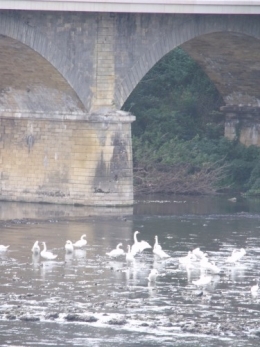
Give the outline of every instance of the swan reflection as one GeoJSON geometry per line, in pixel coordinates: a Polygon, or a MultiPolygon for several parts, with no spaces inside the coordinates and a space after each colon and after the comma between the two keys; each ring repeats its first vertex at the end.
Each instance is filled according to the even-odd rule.
{"type": "Polygon", "coordinates": [[[40,260],[40,256],[39,252],[37,255],[37,253],[33,253],[32,256],[32,261],[33,267],[34,269],[38,269],[39,267],[40,260]]]}
{"type": "Polygon", "coordinates": [[[73,259],[74,255],[73,253],[65,253],[65,263],[67,264],[71,264],[73,259]]]}
{"type": "Polygon", "coordinates": [[[126,271],[124,271],[126,274],[126,280],[128,285],[132,285],[134,286],[138,285],[142,285],[146,286],[147,284],[148,279],[147,279],[150,272],[150,269],[148,265],[144,264],[136,259],[130,263],[126,271]]]}
{"type": "Polygon", "coordinates": [[[231,268],[230,271],[230,279],[234,282],[236,282],[244,280],[246,276],[245,277],[246,266],[241,264],[237,264],[231,268]]]}
{"type": "Polygon", "coordinates": [[[148,282],[148,288],[149,296],[152,297],[156,297],[158,293],[158,289],[155,282],[148,282]]]}
{"type": "Polygon", "coordinates": [[[44,280],[45,280],[45,277],[47,273],[51,273],[55,267],[56,266],[56,262],[50,261],[52,262],[48,261],[42,261],[40,266],[41,270],[41,275],[44,280]]]}
{"type": "Polygon", "coordinates": [[[80,259],[86,259],[86,249],[74,249],[74,252],[75,258],[80,259]]]}
{"type": "Polygon", "coordinates": [[[200,269],[192,265],[187,265],[179,264],[179,269],[186,272],[187,278],[188,283],[190,283],[200,275],[200,269]]]}

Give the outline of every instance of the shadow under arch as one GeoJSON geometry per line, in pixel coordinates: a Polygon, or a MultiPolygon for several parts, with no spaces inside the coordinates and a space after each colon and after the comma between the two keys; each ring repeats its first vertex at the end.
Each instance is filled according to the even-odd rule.
{"type": "Polygon", "coordinates": [[[222,96],[226,104],[238,104],[259,106],[260,102],[260,86],[259,82],[260,72],[260,40],[254,37],[236,32],[216,32],[200,36],[184,43],[181,47],[184,50],[199,64],[214,84],[222,96]]]}
{"type": "Polygon", "coordinates": [[[54,66],[38,53],[26,45],[12,38],[0,34],[0,88],[1,92],[0,97],[0,110],[4,111],[21,112],[30,112],[63,113],[80,113],[84,112],[84,106],[75,92],[61,74],[56,70],[54,66]]]}

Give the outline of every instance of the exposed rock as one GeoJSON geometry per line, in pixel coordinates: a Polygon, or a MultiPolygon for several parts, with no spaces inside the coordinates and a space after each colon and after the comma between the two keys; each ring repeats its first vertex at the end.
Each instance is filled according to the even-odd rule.
{"type": "Polygon", "coordinates": [[[145,327],[149,326],[149,324],[147,323],[141,323],[140,326],[145,327]]]}
{"type": "Polygon", "coordinates": [[[37,317],[26,314],[26,315],[20,317],[19,319],[23,321],[32,322],[39,321],[40,319],[41,318],[37,317]]]}
{"type": "Polygon", "coordinates": [[[71,314],[69,314],[64,318],[68,321],[72,321],[89,322],[95,322],[99,320],[95,317],[91,315],[79,314],[69,313],[71,314]]]}
{"type": "Polygon", "coordinates": [[[59,313],[55,312],[53,313],[49,313],[45,315],[45,319],[55,319],[59,318],[59,313]]]}
{"type": "Polygon", "coordinates": [[[115,317],[117,318],[113,318],[108,321],[108,324],[113,325],[123,325],[127,323],[126,319],[123,317],[115,317]]]}

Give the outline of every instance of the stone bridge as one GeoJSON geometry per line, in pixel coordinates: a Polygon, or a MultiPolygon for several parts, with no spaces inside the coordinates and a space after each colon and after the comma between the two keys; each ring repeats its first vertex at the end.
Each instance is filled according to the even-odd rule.
{"type": "Polygon", "coordinates": [[[134,116],[120,110],[130,94],[146,73],[166,54],[180,45],[200,64],[221,93],[226,104],[222,110],[227,113],[226,126],[226,136],[233,138],[239,125],[241,141],[248,145],[253,144],[260,145],[258,118],[260,101],[260,15],[186,14],[163,13],[159,14],[137,13],[37,11],[0,10],[0,170],[1,176],[0,199],[5,200],[89,205],[129,205],[133,204],[131,126],[134,116]]]}

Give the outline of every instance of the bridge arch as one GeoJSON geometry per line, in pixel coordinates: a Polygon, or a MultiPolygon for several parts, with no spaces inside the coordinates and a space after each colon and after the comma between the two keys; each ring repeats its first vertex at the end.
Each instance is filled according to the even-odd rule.
{"type": "MultiPolygon", "coordinates": [[[[152,16],[147,20],[146,25],[147,30],[145,36],[146,43],[140,51],[139,56],[136,56],[128,70],[123,72],[123,77],[120,78],[121,83],[117,85],[116,95],[117,105],[121,107],[136,86],[147,72],[165,55],[175,48],[181,46],[194,59],[199,63],[217,87],[227,104],[236,104],[240,103],[254,105],[260,105],[260,86],[258,82],[258,77],[260,73],[260,24],[257,16],[245,16],[241,17],[237,16],[178,16],[170,15],[160,18],[156,18],[152,16]]],[[[133,27],[138,28],[138,24],[143,23],[142,15],[139,15],[139,20],[136,16],[135,25],[129,23],[129,28],[133,27]]]]}
{"type": "MultiPolygon", "coordinates": [[[[85,85],[82,74],[78,66],[69,59],[65,51],[60,48],[57,41],[62,39],[59,37],[53,37],[53,29],[56,23],[52,23],[53,19],[58,17],[62,18],[64,15],[49,15],[48,13],[12,11],[0,11],[0,35],[1,35],[14,40],[18,43],[23,44],[42,57],[41,63],[46,66],[47,63],[52,65],[53,67],[51,74],[60,75],[60,79],[64,79],[63,84],[65,84],[65,80],[71,88],[71,94],[73,94],[72,90],[74,90],[74,96],[79,99],[84,106],[85,109],[90,107],[90,102],[92,93],[85,85]],[[78,86],[82,86],[82,88],[77,88],[78,86]]],[[[82,105],[78,108],[82,109],[82,105]]]]}
{"type": "Polygon", "coordinates": [[[0,200],[6,200],[91,205],[131,205],[133,201],[130,124],[135,118],[125,112],[111,112],[108,116],[99,114],[92,115],[88,114],[92,98],[91,83],[95,70],[93,66],[95,59],[94,51],[96,27],[93,28],[94,35],[88,35],[89,41],[82,44],[87,33],[80,34],[85,22],[87,27],[92,27],[95,16],[87,21],[87,16],[59,13],[5,12],[0,10],[0,159],[1,163],[0,200]],[[89,60],[83,59],[90,54],[89,60]]]}
{"type": "MultiPolygon", "coordinates": [[[[254,87],[244,89],[240,87],[237,79],[229,86],[234,90],[233,94],[228,92],[220,75],[216,79],[216,70],[212,74],[210,60],[214,62],[215,57],[211,56],[206,58],[206,48],[204,52],[204,61],[197,46],[202,47],[202,41],[212,47],[212,42],[217,43],[223,41],[227,45],[233,42],[233,47],[224,51],[222,46],[218,45],[218,52],[227,55],[234,47],[234,42],[238,42],[237,53],[246,47],[249,51],[248,55],[258,60],[259,53],[260,23],[257,15],[200,15],[192,14],[188,15],[178,14],[102,13],[68,13],[60,12],[0,11],[0,34],[14,39],[26,45],[46,59],[63,77],[75,92],[82,103],[87,114],[100,109],[120,109],[130,94],[146,73],[165,55],[175,48],[181,46],[200,63],[210,77],[215,82],[227,104],[231,104],[238,99],[242,100],[246,92],[246,100],[252,104],[258,103],[258,88],[253,92],[254,87]]],[[[245,55],[235,62],[241,66],[245,55]]],[[[245,77],[249,80],[252,76],[251,69],[245,77]]],[[[218,61],[218,67],[225,66],[218,61]]],[[[231,61],[226,65],[231,66],[231,61]]]]}
{"type": "Polygon", "coordinates": [[[0,87],[1,91],[0,98],[0,110],[4,111],[42,113],[46,114],[82,112],[84,110],[84,106],[72,88],[56,69],[38,53],[24,44],[9,37],[0,35],[0,87]]]}

